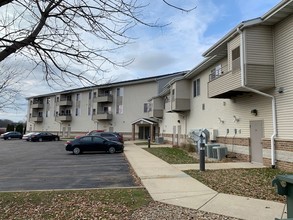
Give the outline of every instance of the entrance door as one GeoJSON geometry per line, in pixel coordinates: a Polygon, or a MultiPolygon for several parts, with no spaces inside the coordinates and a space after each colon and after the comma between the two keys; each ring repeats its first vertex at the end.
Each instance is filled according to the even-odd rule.
{"type": "Polygon", "coordinates": [[[251,161],[254,162],[263,164],[263,153],[262,146],[261,142],[264,135],[263,126],[263,121],[250,121],[250,127],[251,151],[251,161]]]}
{"type": "Polygon", "coordinates": [[[150,135],[150,127],[148,126],[139,126],[139,139],[144,139],[144,140],[148,139],[148,138],[150,135]]]}

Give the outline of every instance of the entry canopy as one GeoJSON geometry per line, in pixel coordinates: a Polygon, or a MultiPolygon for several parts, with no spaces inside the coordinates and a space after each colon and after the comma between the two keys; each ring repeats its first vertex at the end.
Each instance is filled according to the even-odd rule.
{"type": "Polygon", "coordinates": [[[134,124],[139,125],[146,125],[144,124],[153,125],[158,124],[158,122],[148,118],[142,118],[138,119],[136,121],[132,122],[132,125],[136,125],[134,124]]]}

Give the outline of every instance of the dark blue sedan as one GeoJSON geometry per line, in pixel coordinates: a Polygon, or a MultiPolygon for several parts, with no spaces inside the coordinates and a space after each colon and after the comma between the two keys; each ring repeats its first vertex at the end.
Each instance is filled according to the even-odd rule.
{"type": "Polygon", "coordinates": [[[83,136],[70,141],[66,141],[65,147],[66,151],[71,151],[74,153],[73,154],[77,155],[85,151],[100,151],[112,153],[119,152],[123,152],[124,148],[124,146],[122,143],[109,140],[105,138],[98,136],[83,136]]]}
{"type": "Polygon", "coordinates": [[[11,132],[7,132],[3,134],[1,134],[1,138],[5,139],[3,140],[18,139],[22,139],[22,134],[19,132],[13,131],[9,131],[11,132]]]}

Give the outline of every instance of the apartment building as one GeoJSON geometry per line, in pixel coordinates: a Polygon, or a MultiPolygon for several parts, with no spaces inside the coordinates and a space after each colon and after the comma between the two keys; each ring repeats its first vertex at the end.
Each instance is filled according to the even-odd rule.
{"type": "Polygon", "coordinates": [[[155,106],[152,114],[157,114],[160,119],[161,135],[175,145],[186,144],[191,131],[205,128],[210,131],[210,140],[227,147],[230,152],[249,161],[263,164],[267,166],[278,167],[293,171],[293,95],[293,1],[283,1],[262,16],[258,18],[242,22],[234,28],[204,53],[205,60],[184,76],[174,79],[165,88],[159,96],[154,97],[149,101],[155,106]]]}
{"type": "Polygon", "coordinates": [[[190,132],[200,129],[207,129],[210,134],[209,141],[221,144],[236,156],[249,161],[293,171],[293,44],[293,0],[284,0],[261,17],[242,22],[224,36],[204,53],[205,60],[196,66],[190,71],[161,76],[65,91],[28,98],[29,106],[27,130],[36,131],[44,130],[58,132],[64,136],[69,136],[95,129],[123,132],[129,139],[144,139],[150,136],[153,140],[157,137],[162,137],[166,141],[178,146],[190,143],[190,132]]]}
{"type": "Polygon", "coordinates": [[[40,95],[27,98],[28,102],[27,131],[47,131],[59,134],[64,137],[73,137],[76,135],[83,134],[89,131],[94,130],[114,131],[123,133],[126,138],[137,139],[135,138],[145,139],[152,135],[152,140],[158,132],[157,119],[148,117],[148,101],[149,97],[154,96],[161,92],[165,84],[175,77],[184,75],[187,72],[178,72],[159,76],[95,86],[68,90],[54,93],[40,95]]]}

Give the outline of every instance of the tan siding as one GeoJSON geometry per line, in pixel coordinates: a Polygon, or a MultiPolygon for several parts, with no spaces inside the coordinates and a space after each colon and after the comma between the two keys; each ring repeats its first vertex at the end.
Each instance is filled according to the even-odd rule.
{"type": "Polygon", "coordinates": [[[244,32],[245,38],[245,43],[246,63],[253,64],[268,65],[272,65],[273,61],[273,38],[272,31],[271,27],[263,26],[256,26],[258,27],[253,27],[245,30],[244,32]]]}
{"type": "Polygon", "coordinates": [[[246,85],[250,87],[254,88],[258,90],[262,90],[274,87],[275,82],[274,73],[274,69],[273,62],[274,64],[273,53],[273,36],[271,27],[262,26],[254,27],[244,30],[245,48],[245,57],[244,61],[245,63],[246,85]]]}
{"type": "Polygon", "coordinates": [[[276,94],[277,106],[278,130],[278,137],[281,138],[293,139],[293,101],[293,54],[293,16],[291,16],[286,19],[280,23],[276,25],[274,30],[275,38],[275,60],[276,82],[276,88],[284,87],[284,93],[279,94],[279,93],[276,94]]]}
{"type": "Polygon", "coordinates": [[[263,90],[274,87],[275,83],[274,70],[274,66],[272,65],[261,65],[251,64],[247,64],[245,65],[246,73],[246,85],[249,87],[254,88],[258,90],[263,90]]]}
{"type": "Polygon", "coordinates": [[[234,73],[230,72],[208,83],[208,88],[209,92],[208,96],[211,97],[233,90],[239,89],[241,86],[241,81],[240,70],[234,73]]]}
{"type": "Polygon", "coordinates": [[[228,54],[228,71],[231,71],[232,69],[232,50],[238,47],[239,45],[240,47],[240,35],[237,35],[234,39],[229,42],[227,46],[228,54]]]}

